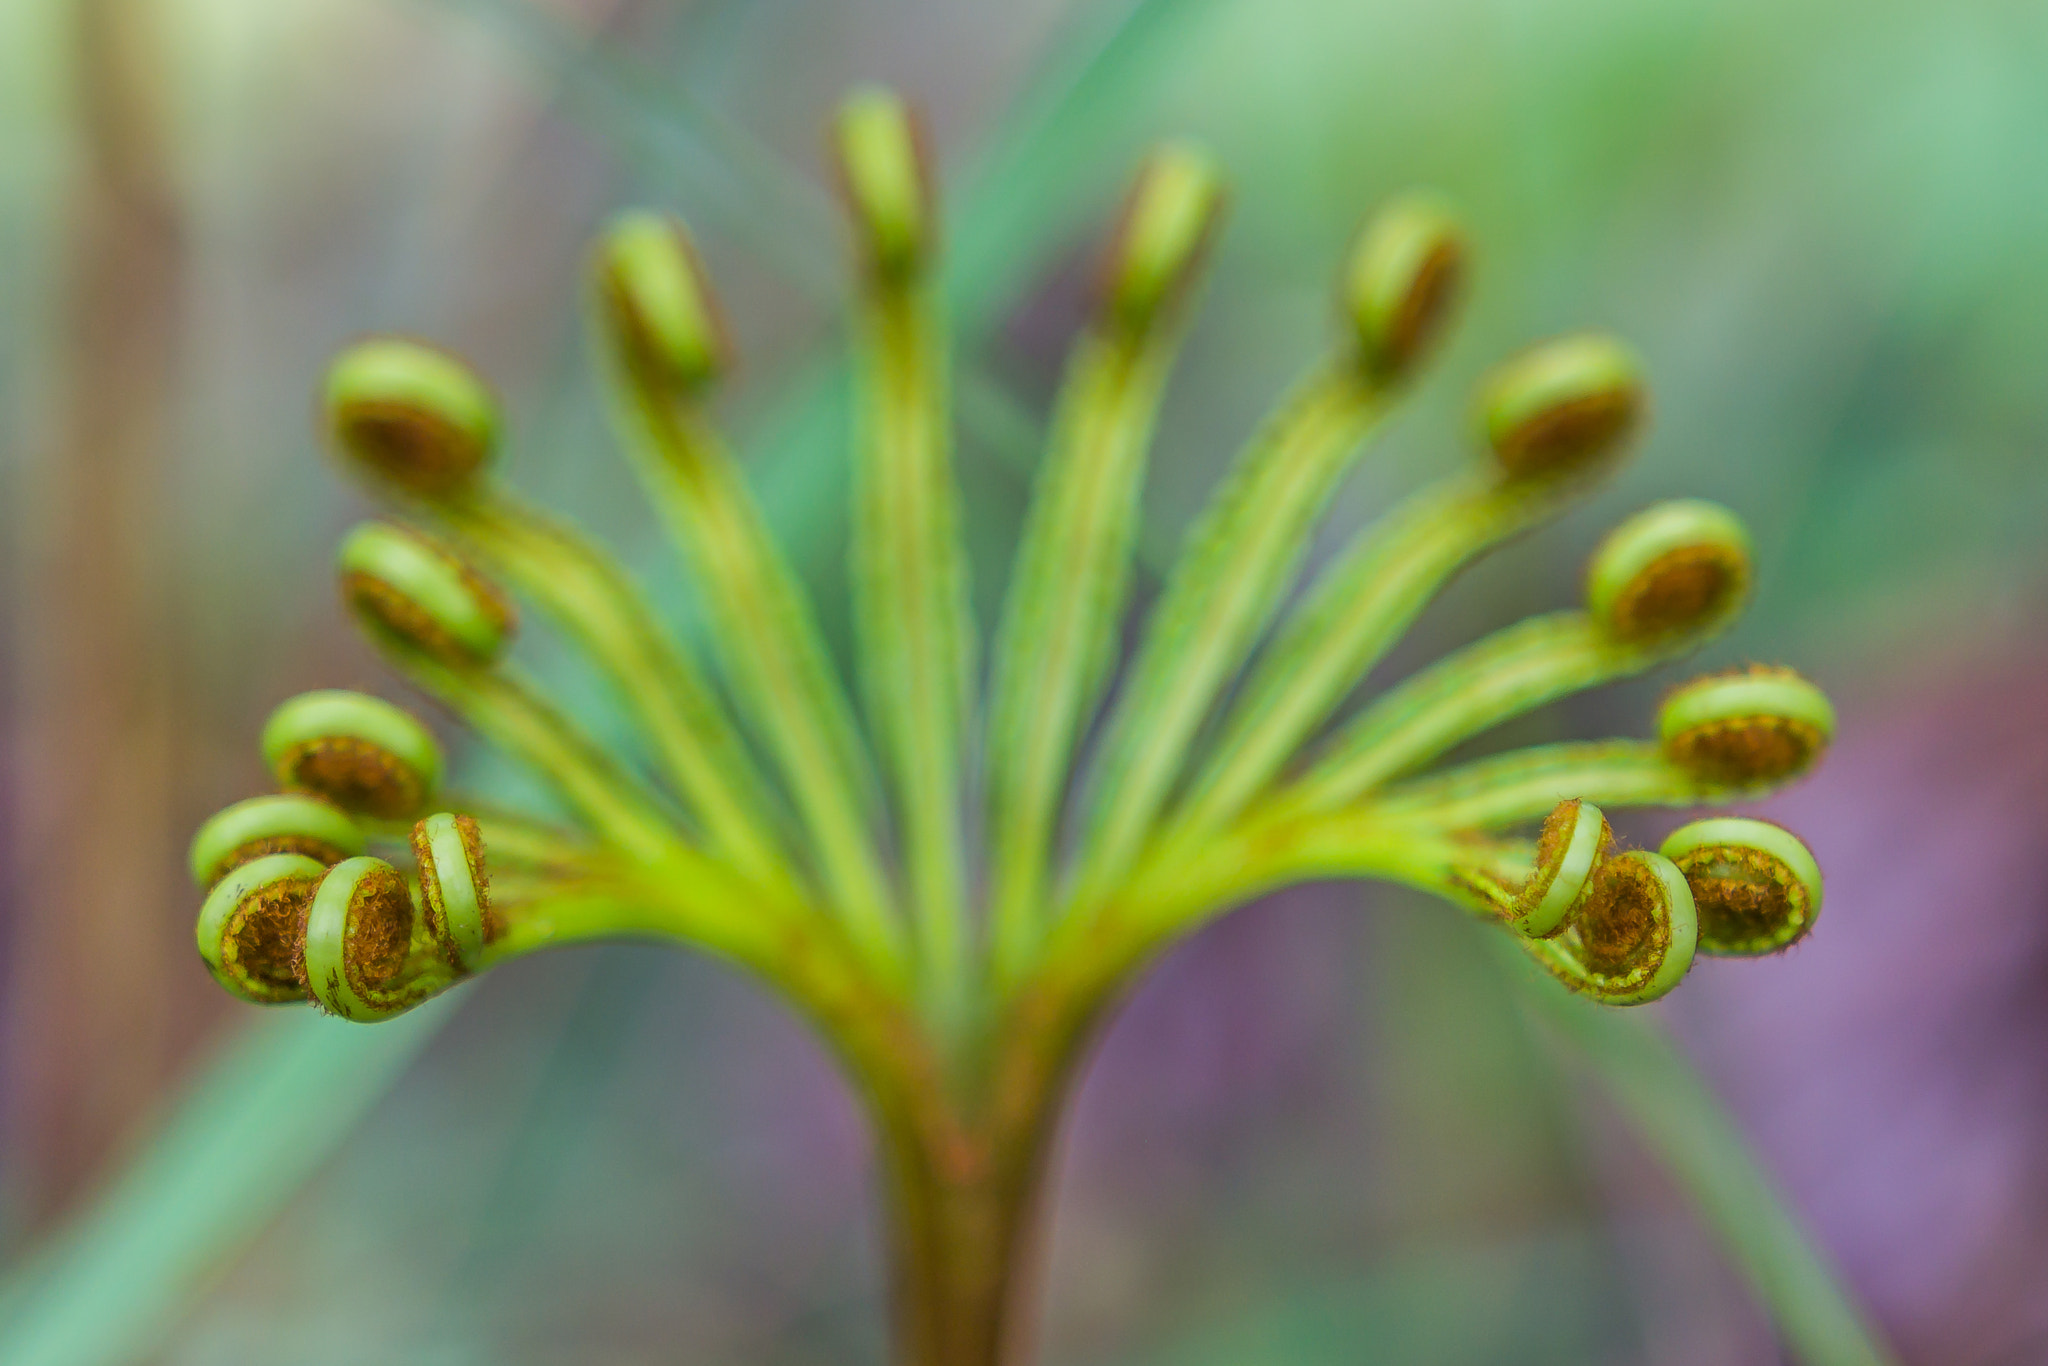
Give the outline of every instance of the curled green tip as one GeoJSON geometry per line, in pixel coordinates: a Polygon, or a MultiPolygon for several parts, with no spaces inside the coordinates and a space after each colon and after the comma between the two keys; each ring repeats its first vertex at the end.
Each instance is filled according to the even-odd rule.
{"type": "Polygon", "coordinates": [[[1670,834],[1659,850],[1682,871],[1691,889],[1698,913],[1700,952],[1729,956],[1755,956],[1775,952],[1799,941],[1810,931],[1822,907],[1823,885],[1820,869],[1806,845],[1788,830],[1763,820],[1720,816],[1689,823],[1670,834]]]}
{"type": "Polygon", "coordinates": [[[212,975],[228,992],[257,1004],[287,1004],[305,999],[295,959],[300,930],[312,897],[328,870],[324,863],[300,853],[275,853],[257,857],[228,871],[205,898],[194,930],[198,950],[212,975]]]}
{"type": "Polygon", "coordinates": [[[349,816],[325,800],[304,794],[287,793],[256,796],[233,804],[206,820],[195,834],[189,854],[191,873],[201,889],[210,888],[234,868],[264,856],[285,853],[304,855],[326,866],[363,852],[365,835],[349,816]]]}
{"type": "Polygon", "coordinates": [[[934,235],[926,159],[919,127],[906,104],[897,93],[881,87],[860,87],[840,106],[835,125],[835,141],[843,183],[870,260],[877,270],[890,274],[913,270],[923,263],[934,235]]]}
{"type": "Polygon", "coordinates": [[[367,856],[347,860],[328,871],[308,905],[300,961],[307,993],[326,1011],[351,1021],[368,1022],[388,1018],[416,1005],[432,992],[422,990],[410,971],[417,908],[404,879],[389,863],[367,856]]]}
{"type": "Polygon", "coordinates": [[[1560,931],[1583,903],[1598,868],[1612,842],[1612,831],[1602,812],[1593,804],[1573,798],[1559,804],[1545,821],[1539,838],[1536,869],[1511,909],[1511,923],[1518,932],[1530,938],[1546,938],[1560,931]]]}
{"type": "Polygon", "coordinates": [[[489,665],[501,654],[512,636],[517,617],[506,597],[451,550],[422,534],[392,523],[370,522],[358,525],[343,541],[337,561],[343,600],[367,627],[453,667],[489,665]]]}
{"type": "Polygon", "coordinates": [[[1366,225],[1347,262],[1342,283],[1343,304],[1357,335],[1360,360],[1377,376],[1390,380],[1409,374],[1451,315],[1465,272],[1467,250],[1463,230],[1445,202],[1433,195],[1411,192],[1382,207],[1366,225]]]}
{"type": "Polygon", "coordinates": [[[341,452],[379,477],[413,494],[428,497],[448,495],[472,481],[489,461],[497,444],[498,406],[487,387],[464,362],[434,347],[401,338],[374,338],[347,349],[332,363],[326,383],[325,402],[329,431],[341,452]]]}
{"type": "Polygon", "coordinates": [[[1104,268],[1106,309],[1111,319],[1124,328],[1141,330],[1184,297],[1214,237],[1225,203],[1225,187],[1219,163],[1204,149],[1191,143],[1175,142],[1156,147],[1143,164],[1126,199],[1104,268]]]}
{"type": "Polygon", "coordinates": [[[413,818],[427,804],[439,782],[442,769],[439,747],[425,727],[407,712],[377,698],[350,691],[326,690],[302,694],[286,701],[272,714],[263,731],[262,748],[266,761],[282,785],[320,795],[344,810],[394,820],[413,818]]]}
{"type": "Polygon", "coordinates": [[[674,218],[645,210],[623,213],[606,229],[593,256],[596,308],[608,343],[630,374],[657,389],[689,393],[723,372],[729,355],[728,335],[688,231],[674,218]]]}
{"type": "Polygon", "coordinates": [[[1745,670],[1702,677],[1676,688],[1661,705],[1658,721],[1659,741],[1668,760],[1703,782],[1732,788],[1776,784],[1801,774],[1819,758],[1832,738],[1835,722],[1834,710],[1821,689],[1788,668],[1753,666],[1745,670]]]}
{"type": "Polygon", "coordinates": [[[1605,537],[1589,562],[1586,579],[1587,609],[1605,632],[1619,640],[1638,642],[1709,633],[1730,621],[1747,595],[1751,577],[1752,547],[1748,533],[1736,515],[1722,505],[1700,500],[1674,500],[1653,506],[1628,519],[1605,537]]]}
{"type": "Polygon", "coordinates": [[[1671,860],[1658,853],[1632,849],[1601,862],[1578,916],[1553,939],[1524,941],[1526,949],[1573,991],[1612,1006],[1640,1004],[1668,995],[1689,969],[1697,947],[1698,926],[1692,893],[1683,874],[1671,860]]]}
{"type": "Polygon", "coordinates": [[[1535,478],[1584,471],[1616,453],[1639,423],[1646,403],[1638,364],[1631,351],[1611,335],[1589,332],[1564,336],[1533,346],[1499,366],[1482,387],[1479,402],[1480,421],[1487,441],[1505,472],[1512,478],[1535,478]]]}
{"type": "Polygon", "coordinates": [[[479,966],[489,934],[489,896],[482,835],[478,822],[471,816],[442,812],[428,816],[414,827],[410,839],[419,867],[428,928],[449,967],[471,973],[479,966]]]}

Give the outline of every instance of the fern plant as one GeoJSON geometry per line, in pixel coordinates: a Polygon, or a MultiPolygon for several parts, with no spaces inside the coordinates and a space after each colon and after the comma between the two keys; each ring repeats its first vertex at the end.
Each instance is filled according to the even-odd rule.
{"type": "Polygon", "coordinates": [[[1338,336],[1253,435],[1187,540],[1122,667],[1140,497],[1155,419],[1224,200],[1219,169],[1198,147],[1164,145],[1141,167],[1101,259],[1094,317],[1073,347],[1004,604],[985,646],[971,612],[950,439],[948,345],[934,283],[940,233],[914,119],[889,92],[861,90],[840,109],[834,143],[859,250],[850,592],[859,676],[849,688],[823,643],[816,609],[770,536],[706,407],[728,347],[709,288],[682,225],[646,212],[619,217],[591,255],[591,309],[622,443],[708,609],[710,660],[686,650],[605,551],[492,477],[500,418],[488,388],[457,358],[409,339],[371,339],[342,354],[327,377],[326,412],[334,447],[408,517],[356,528],[338,557],[344,600],[398,673],[550,785],[560,809],[539,815],[442,792],[439,744],[412,714],[362,693],[311,692],[279,707],[261,740],[281,790],[230,806],[195,837],[199,951],[222,986],[254,1003],[305,1003],[365,1023],[390,1017],[504,961],[556,946],[614,937],[657,938],[718,956],[759,977],[816,1027],[863,1100],[879,1150],[900,1361],[918,1366],[983,1366],[1015,1358],[1024,1308],[1017,1301],[1048,1146],[1087,1044],[1128,985],[1167,945],[1265,891],[1302,879],[1378,879],[1420,888],[1498,926],[1569,991],[1620,1007],[1669,993],[1697,953],[1766,954],[1799,939],[1821,908],[1821,875],[1797,837],[1764,822],[1722,816],[1684,825],[1656,851],[1620,848],[1602,808],[1715,805],[1780,786],[1818,759],[1834,725],[1826,697],[1789,669],[1757,668],[1699,679],[1668,695],[1653,738],[1551,744],[1443,766],[1451,749],[1532,707],[1675,659],[1731,623],[1749,589],[1751,544],[1732,512],[1696,500],[1660,503],[1617,526],[1591,558],[1583,606],[1506,627],[1351,709],[1360,682],[1458,568],[1582,498],[1626,453],[1645,406],[1637,362],[1616,339],[1590,332],[1541,342],[1497,368],[1477,399],[1482,454],[1362,532],[1297,594],[1311,531],[1453,309],[1467,250],[1451,211],[1428,195],[1399,197],[1366,224],[1338,277],[1338,336]],[[548,619],[614,686],[644,743],[611,753],[504,654],[518,620],[507,589],[548,619]]]}

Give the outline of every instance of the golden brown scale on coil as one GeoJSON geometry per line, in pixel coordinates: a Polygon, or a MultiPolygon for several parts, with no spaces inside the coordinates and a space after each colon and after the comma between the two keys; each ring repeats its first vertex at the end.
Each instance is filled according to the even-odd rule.
{"type": "Polygon", "coordinates": [[[1622,591],[1613,608],[1615,633],[1630,640],[1650,639],[1685,630],[1726,609],[1746,588],[1746,572],[1742,561],[1718,544],[1680,547],[1657,558],[1622,591]]]}
{"type": "Polygon", "coordinates": [[[1581,466],[1587,451],[1618,451],[1624,437],[1639,423],[1642,413],[1641,394],[1632,386],[1589,394],[1550,405],[1500,435],[1496,442],[1497,459],[1513,478],[1540,477],[1581,466]]]}
{"type": "Polygon", "coordinates": [[[1826,736],[1812,724],[1790,718],[1762,716],[1705,722],[1690,728],[1667,743],[1670,757],[1682,767],[1711,783],[1736,788],[1768,783],[1797,773],[1810,766],[1826,743],[1826,736]]]}
{"type": "MultiPolygon", "coordinates": [[[[356,614],[376,628],[448,665],[461,666],[475,662],[471,650],[411,597],[377,575],[350,570],[341,576],[341,588],[345,601],[356,614]]],[[[511,601],[493,584],[476,573],[467,563],[452,556],[438,555],[459,576],[466,590],[474,597],[502,635],[509,636],[517,627],[517,613],[511,601]]]]}
{"type": "Polygon", "coordinates": [[[304,978],[301,952],[307,915],[318,878],[284,878],[246,894],[228,925],[222,947],[222,958],[275,1000],[294,1000],[302,993],[304,978]]]}
{"type": "Polygon", "coordinates": [[[1713,857],[1679,860],[1694,897],[1702,950],[1718,953],[1743,954],[1782,950],[1797,940],[1786,938],[1791,922],[1808,916],[1807,893],[1783,862],[1763,851],[1731,847],[1716,851],[1713,857]]]}
{"type": "Polygon", "coordinates": [[[1600,868],[1581,913],[1566,932],[1574,942],[1588,971],[1616,979],[1660,960],[1671,944],[1668,920],[1658,913],[1663,901],[1663,890],[1651,868],[1631,859],[1611,860],[1600,868]]]}
{"type": "MultiPolygon", "coordinates": [[[[481,825],[474,817],[466,814],[455,814],[454,822],[460,835],[471,881],[483,919],[486,943],[495,940],[503,933],[503,920],[492,908],[489,881],[481,825]]],[[[439,877],[431,843],[421,822],[415,825],[408,838],[419,868],[422,893],[434,922],[445,922],[445,913],[440,904],[439,877]]]]}
{"type": "Polygon", "coordinates": [[[1404,373],[1429,346],[1451,313],[1451,306],[1462,288],[1465,274],[1465,255],[1460,243],[1446,240],[1431,251],[1418,269],[1415,280],[1389,324],[1375,368],[1391,374],[1404,373]]]}
{"type": "Polygon", "coordinates": [[[397,484],[429,496],[449,492],[466,482],[475,472],[474,442],[468,433],[428,410],[406,403],[358,400],[338,405],[333,414],[334,432],[343,446],[397,484]]]}
{"type": "Polygon", "coordinates": [[[299,854],[330,866],[350,856],[350,852],[313,837],[301,835],[277,835],[250,841],[237,847],[219,861],[207,879],[209,886],[216,883],[234,869],[263,857],[276,854],[299,854]]]}
{"type": "Polygon", "coordinates": [[[423,804],[426,796],[419,775],[378,745],[352,737],[330,736],[292,749],[280,766],[289,776],[289,785],[330,798],[346,809],[360,810],[383,819],[402,819],[423,804]]]}

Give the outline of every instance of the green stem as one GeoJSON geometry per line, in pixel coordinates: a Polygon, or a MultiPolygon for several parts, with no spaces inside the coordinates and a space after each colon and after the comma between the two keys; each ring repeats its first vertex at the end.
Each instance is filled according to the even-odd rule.
{"type": "Polygon", "coordinates": [[[503,664],[490,669],[454,669],[382,636],[377,640],[393,667],[455,711],[474,731],[543,778],[598,838],[620,853],[642,862],[659,863],[678,850],[687,849],[648,792],[518,670],[503,664]]]}
{"type": "Polygon", "coordinates": [[[1321,810],[1338,807],[1416,769],[1473,736],[1559,698],[1641,672],[1680,653],[1696,642],[1647,646],[1618,643],[1601,631],[1585,612],[1565,612],[1520,622],[1445,658],[1379,697],[1336,735],[1310,770],[1275,797],[1275,805],[1321,810]]]}
{"type": "Polygon", "coordinates": [[[637,713],[653,746],[654,758],[702,826],[709,845],[764,881],[790,878],[788,859],[770,831],[770,801],[752,758],[711,687],[651,611],[629,577],[605,553],[562,524],[497,488],[461,501],[436,505],[431,510],[446,527],[586,649],[637,713]]]}
{"type": "Polygon", "coordinates": [[[1099,898],[1136,859],[1187,760],[1188,749],[1219,695],[1236,675],[1279,606],[1310,541],[1310,532],[1382,411],[1384,394],[1348,355],[1332,360],[1299,385],[1255,435],[1189,537],[1152,618],[1127,690],[1114,711],[1073,901],[1083,906],[1099,898]]]}
{"type": "Polygon", "coordinates": [[[1399,638],[1452,574],[1481,553],[1558,509],[1569,486],[1505,484],[1489,473],[1456,477],[1420,494],[1363,535],[1323,575],[1265,653],[1224,724],[1216,750],[1198,774],[1173,826],[1194,835],[1221,827],[1263,789],[1399,638]]]}
{"type": "Polygon", "coordinates": [[[1060,394],[1049,450],[1038,474],[997,637],[992,674],[988,750],[995,974],[1000,981],[1014,981],[1036,943],[1062,803],[1080,735],[1106,683],[1127,600],[1146,459],[1180,328],[1088,333],[1075,347],[1060,394]]]}
{"type": "Polygon", "coordinates": [[[780,770],[819,858],[818,873],[851,932],[877,964],[901,972],[900,931],[872,835],[871,770],[849,705],[806,597],[768,532],[732,458],[695,402],[650,392],[621,367],[614,367],[626,446],[666,526],[691,566],[713,627],[712,637],[737,703],[761,736],[780,770]]]}
{"type": "Polygon", "coordinates": [[[1385,789],[1361,809],[1392,822],[1465,830],[1490,830],[1530,823],[1547,814],[1559,801],[1578,797],[1604,808],[1693,806],[1762,793],[1705,785],[1665,759],[1656,743],[1632,740],[1605,740],[1537,746],[1496,755],[1385,789]]]}
{"type": "Polygon", "coordinates": [[[851,572],[867,708],[900,812],[905,870],[920,955],[947,1015],[967,986],[962,751],[969,728],[976,656],[951,446],[945,330],[936,299],[919,273],[869,271],[857,317],[861,399],[856,437],[851,572]]]}

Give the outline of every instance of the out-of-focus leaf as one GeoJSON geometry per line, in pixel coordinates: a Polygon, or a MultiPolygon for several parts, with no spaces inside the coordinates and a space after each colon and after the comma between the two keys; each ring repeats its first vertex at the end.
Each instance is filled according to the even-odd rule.
{"type": "Polygon", "coordinates": [[[1354,1276],[1312,1278],[1272,1301],[1249,1304],[1189,1327],[1159,1352],[1147,1354],[1130,1366],[1472,1366],[1509,1361],[1526,1366],[1614,1359],[1623,1348],[1613,1318],[1594,1299],[1606,1268],[1598,1240],[1579,1233],[1533,1239],[1443,1248],[1400,1255],[1354,1276]]]}
{"type": "Polygon", "coordinates": [[[1650,1016],[1598,1006],[1572,996],[1541,976],[1505,936],[1495,936],[1504,974],[1512,980],[1516,998],[1533,1024],[1561,1038],[1614,1100],[1654,1154],[1689,1193],[1699,1211],[1770,1312],[1786,1342],[1805,1366],[1880,1366],[1891,1359],[1774,1188],[1734,1122],[1679,1049],[1650,1016]]]}
{"type": "Polygon", "coordinates": [[[12,1366],[86,1366],[130,1360],[153,1342],[199,1284],[267,1223],[386,1091],[454,1008],[448,998],[372,1029],[301,1010],[268,1015],[233,1038],[171,1109],[143,1154],[93,1205],[0,1288],[0,1360],[12,1366]]]}

